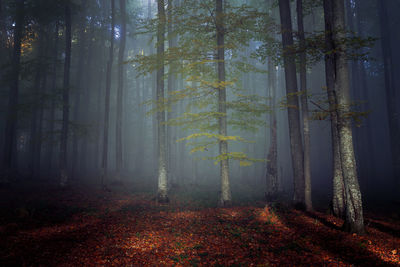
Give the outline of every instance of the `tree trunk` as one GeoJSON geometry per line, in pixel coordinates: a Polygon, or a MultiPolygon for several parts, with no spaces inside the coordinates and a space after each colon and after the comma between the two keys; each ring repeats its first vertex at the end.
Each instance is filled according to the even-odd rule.
{"type": "Polygon", "coordinates": [[[123,86],[124,78],[125,64],[123,63],[125,50],[126,40],[126,4],[125,0],[120,0],[120,8],[122,24],[121,25],[120,40],[120,44],[118,58],[118,77],[117,100],[117,107],[116,130],[116,163],[117,179],[120,179],[120,173],[123,165],[122,138],[122,127],[123,93],[123,86]]]}
{"type": "Polygon", "coordinates": [[[30,146],[29,150],[30,152],[29,164],[30,170],[30,174],[31,178],[35,178],[37,174],[35,162],[36,162],[36,155],[37,157],[36,151],[38,139],[39,137],[37,128],[38,124],[38,114],[40,101],[42,72],[44,67],[43,63],[44,57],[43,52],[44,54],[44,34],[43,25],[40,25],[38,41],[37,46],[37,52],[36,59],[37,63],[35,76],[32,91],[33,99],[32,106],[32,112],[30,135],[30,146]]]}
{"type": "MultiPolygon", "coordinates": [[[[91,20],[89,28],[90,33],[89,36],[88,50],[86,64],[87,69],[88,69],[85,81],[83,92],[83,100],[86,105],[82,106],[83,110],[82,109],[83,115],[83,120],[86,125],[90,124],[91,112],[91,105],[90,107],[91,99],[91,93],[93,90],[93,77],[95,72],[97,71],[93,63],[94,62],[93,57],[95,53],[94,48],[94,42],[93,40],[95,28],[95,20],[91,20]]],[[[85,135],[83,139],[82,150],[80,157],[80,168],[82,175],[86,175],[88,170],[88,147],[91,139],[89,135],[85,135]]]]}
{"type": "Polygon", "coordinates": [[[110,100],[111,82],[111,78],[113,62],[114,43],[115,27],[115,0],[111,0],[111,31],[110,40],[109,57],[107,65],[106,80],[105,101],[104,124],[103,146],[102,163],[102,186],[105,187],[106,183],[107,174],[108,156],[108,143],[109,121],[110,100]]]}
{"type": "MultiPolygon", "coordinates": [[[[217,57],[218,89],[218,112],[224,115],[220,115],[218,121],[219,134],[222,136],[227,136],[227,128],[226,95],[225,76],[225,61],[224,52],[225,54],[224,39],[225,32],[224,23],[224,19],[223,0],[216,0],[216,20],[217,42],[217,57]]],[[[221,192],[221,196],[219,202],[219,206],[227,206],[231,205],[231,193],[229,177],[229,164],[228,160],[226,156],[228,152],[228,145],[227,141],[223,140],[219,140],[219,155],[223,157],[223,158],[220,162],[221,192]]]]}
{"type": "Polygon", "coordinates": [[[327,19],[331,19],[331,23],[333,31],[332,48],[335,50],[333,62],[334,66],[333,73],[335,74],[334,79],[334,91],[337,98],[337,125],[339,144],[339,151],[341,160],[345,195],[345,217],[344,230],[360,234],[365,233],[364,226],[362,204],[361,194],[358,183],[356,165],[354,153],[351,120],[348,116],[350,109],[350,86],[348,68],[348,64],[346,56],[346,45],[341,41],[346,37],[345,28],[344,0],[324,0],[325,12],[330,13],[326,14],[327,19]]]}
{"type": "Polygon", "coordinates": [[[300,62],[299,66],[300,76],[301,106],[303,122],[304,153],[304,169],[305,191],[305,204],[307,212],[312,210],[312,196],[311,179],[310,156],[310,135],[309,118],[307,84],[306,53],[304,28],[303,21],[303,0],[297,0],[297,13],[298,31],[298,35],[300,43],[300,62]]]}
{"type": "Polygon", "coordinates": [[[270,140],[269,145],[269,149],[267,157],[266,190],[266,199],[270,201],[276,199],[278,192],[278,169],[277,162],[278,158],[277,139],[277,121],[275,108],[276,94],[276,75],[275,66],[270,58],[268,61],[268,82],[271,113],[270,111],[269,118],[270,134],[269,138],[270,140]]]}
{"type": "Polygon", "coordinates": [[[65,4],[65,40],[66,44],[65,51],[64,74],[63,83],[63,107],[62,124],[60,146],[60,185],[65,186],[68,180],[67,167],[67,144],[69,121],[69,98],[70,76],[71,52],[71,16],[70,3],[68,0],[65,4]]]}
{"type": "Polygon", "coordinates": [[[84,64],[86,41],[86,32],[85,34],[86,26],[86,11],[85,13],[86,5],[86,1],[83,1],[82,9],[81,14],[81,19],[78,38],[79,42],[79,48],[78,65],[76,77],[75,94],[74,109],[73,120],[76,126],[73,132],[72,157],[72,178],[75,179],[77,178],[77,169],[79,158],[78,152],[79,142],[81,138],[79,135],[79,129],[76,127],[80,127],[81,117],[82,119],[81,108],[81,96],[83,88],[82,83],[82,77],[84,73],[87,74],[84,70],[84,64]]]}
{"type": "Polygon", "coordinates": [[[333,38],[333,9],[331,1],[324,1],[325,29],[325,40],[326,44],[325,61],[327,91],[331,121],[332,152],[333,160],[333,190],[332,207],[334,215],[343,219],[345,215],[345,197],[344,184],[341,159],[340,155],[339,142],[337,105],[336,94],[334,85],[335,81],[335,69],[334,54],[331,52],[334,51],[333,38]]]}
{"type": "Polygon", "coordinates": [[[55,141],[54,129],[55,121],[56,99],[55,95],[57,84],[57,76],[58,54],[59,31],[59,22],[57,21],[55,26],[54,37],[53,63],[52,64],[52,75],[51,88],[50,94],[52,94],[53,95],[51,101],[50,109],[49,126],[50,144],[48,154],[48,170],[52,170],[53,154],[53,149],[55,141]]]}
{"type": "MultiPolygon", "coordinates": [[[[34,164],[34,168],[38,177],[40,177],[41,173],[41,159],[43,132],[43,128],[44,106],[44,100],[42,95],[46,90],[48,73],[48,69],[47,64],[44,64],[43,69],[42,77],[39,100],[38,106],[39,110],[38,117],[37,138],[35,150],[36,151],[34,164]]],[[[47,44],[49,43],[48,36],[46,33],[45,39],[46,47],[45,45],[44,52],[44,57],[48,59],[48,53],[47,55],[48,48],[47,44]]]]}
{"type": "Polygon", "coordinates": [[[157,105],[158,139],[158,190],[157,199],[159,203],[168,202],[167,181],[167,170],[166,147],[166,138],[165,115],[165,108],[164,85],[164,52],[165,30],[166,18],[165,11],[164,0],[158,0],[158,16],[157,39],[157,61],[158,65],[157,74],[157,97],[156,101],[157,105]]]}
{"type": "Polygon", "coordinates": [[[18,106],[19,84],[20,65],[21,49],[21,43],[23,27],[24,15],[24,0],[15,0],[16,8],[17,6],[14,31],[14,41],[13,56],[12,67],[11,84],[9,94],[8,107],[6,120],[5,135],[4,151],[3,164],[5,170],[11,170],[16,160],[13,156],[17,155],[16,154],[16,132],[18,116],[18,106]]]}
{"type": "Polygon", "coordinates": [[[399,95],[395,87],[395,80],[393,68],[392,43],[391,37],[392,33],[388,18],[387,1],[379,0],[378,1],[381,36],[382,49],[384,69],[384,74],[385,88],[387,103],[387,110],[388,118],[392,160],[394,184],[393,191],[394,195],[398,197],[400,194],[400,135],[399,114],[397,106],[399,95]]]}
{"type": "MultiPolygon", "coordinates": [[[[177,148],[175,143],[176,137],[176,132],[174,128],[167,124],[167,144],[168,162],[169,182],[174,184],[175,180],[175,175],[176,175],[172,160],[176,160],[176,158],[172,156],[177,154],[175,152],[177,148]]],[[[177,44],[177,36],[174,35],[173,30],[173,15],[172,13],[174,8],[173,4],[174,0],[168,0],[168,32],[169,36],[168,40],[169,48],[175,47],[177,44]]],[[[174,63],[169,64],[168,79],[168,94],[171,94],[176,88],[176,76],[175,69],[176,67],[174,63]]],[[[167,113],[167,122],[171,120],[175,116],[176,110],[176,106],[171,106],[169,111],[167,113]]]]}
{"type": "MultiPolygon", "coordinates": [[[[3,52],[5,52],[7,39],[8,37],[4,12],[3,6],[3,2],[4,1],[0,0],[0,52],[3,57],[3,52]]],[[[8,60],[8,56],[4,55],[8,60]]]]}
{"type": "Polygon", "coordinates": [[[287,101],[290,143],[294,181],[294,197],[293,199],[295,204],[303,206],[305,203],[305,190],[304,169],[303,148],[300,123],[299,103],[297,85],[296,69],[295,56],[291,50],[293,49],[293,39],[291,18],[289,0],[279,0],[279,6],[282,29],[282,38],[284,61],[287,101]]]}

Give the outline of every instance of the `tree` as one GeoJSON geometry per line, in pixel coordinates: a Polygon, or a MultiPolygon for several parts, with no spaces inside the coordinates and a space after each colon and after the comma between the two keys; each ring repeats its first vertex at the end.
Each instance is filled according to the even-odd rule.
{"type": "Polygon", "coordinates": [[[271,58],[268,61],[268,85],[270,101],[270,106],[272,109],[269,115],[269,120],[270,134],[269,138],[270,140],[269,145],[269,149],[267,157],[267,162],[266,185],[266,196],[267,200],[272,200],[276,199],[278,192],[278,153],[277,126],[277,121],[275,107],[274,109],[276,98],[276,75],[275,66],[271,58]]]}
{"type": "Polygon", "coordinates": [[[295,53],[292,51],[294,46],[292,28],[291,16],[289,0],[279,0],[279,5],[281,24],[283,55],[284,62],[287,100],[288,110],[289,132],[291,152],[294,181],[294,199],[295,204],[304,205],[305,201],[304,161],[303,152],[303,147],[301,134],[300,119],[298,94],[296,72],[295,53]]]}
{"type": "Polygon", "coordinates": [[[78,148],[80,140],[79,131],[80,124],[81,120],[81,97],[83,89],[82,83],[82,78],[84,75],[84,63],[86,47],[87,39],[86,28],[87,30],[86,15],[86,8],[87,4],[84,0],[81,6],[82,10],[80,13],[80,24],[78,36],[79,47],[78,58],[78,66],[76,74],[75,94],[74,107],[73,119],[75,126],[73,131],[72,158],[72,177],[76,178],[77,171],[78,167],[77,167],[79,159],[78,154],[78,148]]]}
{"type": "Polygon", "coordinates": [[[71,42],[72,38],[71,33],[71,12],[70,1],[65,1],[65,54],[64,69],[63,84],[62,123],[61,135],[60,146],[60,157],[59,161],[60,169],[60,185],[64,187],[68,180],[67,165],[67,145],[69,122],[69,98],[70,76],[71,54],[71,42]]]}
{"type": "Polygon", "coordinates": [[[391,28],[388,19],[387,1],[378,0],[381,36],[384,71],[385,90],[387,101],[387,112],[389,120],[389,128],[392,160],[394,181],[394,186],[395,194],[399,194],[400,190],[400,126],[398,118],[398,99],[395,84],[395,80],[393,68],[393,64],[391,28]]]}
{"type": "Polygon", "coordinates": [[[123,98],[124,78],[125,66],[124,62],[124,57],[126,42],[126,0],[120,0],[121,24],[120,40],[120,44],[118,56],[118,76],[117,99],[117,108],[116,131],[116,165],[117,177],[119,177],[123,165],[122,136],[122,124],[123,98]]]}
{"type": "Polygon", "coordinates": [[[325,44],[326,48],[325,53],[325,68],[327,89],[329,108],[331,126],[332,146],[333,168],[333,188],[332,207],[334,215],[343,219],[345,215],[345,196],[343,175],[342,164],[342,160],[340,156],[338,125],[337,102],[334,84],[335,82],[335,61],[334,54],[330,51],[334,51],[333,36],[334,29],[333,26],[332,1],[324,1],[325,36],[325,44]]]}
{"type": "Polygon", "coordinates": [[[339,139],[339,145],[340,157],[342,161],[342,168],[345,196],[345,218],[344,229],[347,231],[362,234],[365,232],[363,214],[361,194],[358,182],[356,164],[354,153],[351,118],[348,114],[351,114],[350,105],[350,87],[348,67],[345,42],[340,41],[346,37],[345,26],[345,12],[343,0],[324,0],[325,13],[329,19],[332,19],[331,23],[333,31],[332,46],[334,49],[334,74],[334,92],[336,96],[337,104],[337,116],[338,122],[337,127],[339,139]]]}
{"type": "MultiPolygon", "coordinates": [[[[52,55],[53,53],[53,58],[51,74],[52,78],[51,79],[51,83],[50,88],[53,95],[56,90],[57,84],[58,55],[59,51],[58,52],[59,46],[59,23],[58,19],[55,23],[54,36],[54,41],[52,55]]],[[[55,123],[55,117],[56,101],[55,97],[52,97],[50,107],[49,129],[50,139],[49,141],[50,143],[48,154],[48,167],[50,170],[52,166],[53,156],[53,144],[55,141],[54,131],[55,123]]]]}
{"type": "Polygon", "coordinates": [[[305,35],[303,21],[303,0],[297,0],[297,15],[298,35],[300,46],[300,53],[299,57],[300,61],[299,68],[300,75],[301,107],[303,122],[304,153],[304,169],[305,191],[305,206],[308,211],[312,210],[311,168],[310,167],[310,134],[309,117],[308,104],[307,81],[306,53],[305,46],[305,35]]]}
{"type": "Polygon", "coordinates": [[[110,102],[111,80],[112,69],[113,63],[114,47],[115,25],[115,0],[111,0],[111,24],[110,39],[109,56],[107,64],[106,77],[106,85],[105,100],[104,123],[103,145],[102,162],[101,166],[102,170],[102,186],[105,187],[107,173],[108,161],[108,144],[109,124],[110,102]]]}
{"type": "MultiPolygon", "coordinates": [[[[228,128],[239,131],[255,131],[266,122],[260,117],[266,113],[265,97],[250,94],[240,87],[237,78],[242,70],[247,71],[255,69],[252,65],[243,61],[240,53],[249,42],[255,30],[255,25],[261,14],[244,5],[236,5],[226,2],[218,3],[213,0],[199,2],[190,0],[184,5],[177,6],[172,14],[174,18],[174,35],[180,36],[177,46],[169,47],[164,53],[164,63],[175,67],[167,69],[180,74],[185,81],[186,86],[179,86],[180,90],[173,91],[169,95],[167,101],[158,104],[157,112],[161,109],[165,109],[174,104],[181,103],[183,112],[178,117],[168,120],[167,124],[174,126],[181,126],[185,131],[185,136],[177,141],[186,141],[192,148],[189,153],[199,152],[203,154],[202,159],[214,160],[214,165],[220,165],[221,188],[219,205],[229,205],[231,200],[229,182],[229,159],[237,160],[241,166],[247,166],[256,161],[265,161],[252,158],[242,151],[228,151],[228,142],[248,142],[239,135],[227,135],[228,128]],[[227,62],[225,55],[228,51],[230,55],[227,62]],[[231,70],[227,75],[226,69],[231,70]]],[[[142,73],[149,73],[160,68],[159,60],[153,55],[138,55],[134,62],[138,63],[138,70],[142,73]]],[[[149,25],[148,29],[152,30],[155,26],[149,25]]]]}
{"type": "MultiPolygon", "coordinates": [[[[218,111],[220,115],[218,122],[218,131],[221,136],[227,136],[227,119],[226,112],[227,114],[226,105],[226,90],[225,81],[226,83],[225,74],[225,42],[224,38],[225,33],[223,7],[223,0],[216,0],[216,21],[217,43],[217,56],[216,58],[218,66],[217,70],[218,74],[218,111]]],[[[229,171],[228,158],[223,158],[220,162],[221,190],[220,206],[226,206],[231,204],[231,191],[229,181],[229,171]]],[[[226,155],[228,152],[228,145],[226,140],[221,139],[219,142],[219,153],[222,155],[226,155]]]]}
{"type": "Polygon", "coordinates": [[[23,30],[24,16],[24,0],[15,0],[16,8],[15,20],[14,35],[14,42],[12,64],[12,71],[11,84],[9,94],[7,115],[6,119],[4,151],[3,163],[4,169],[8,170],[12,170],[12,165],[15,161],[16,145],[16,132],[18,117],[18,108],[19,86],[20,65],[21,51],[21,42],[23,30]]]}
{"type": "Polygon", "coordinates": [[[165,106],[164,83],[164,53],[165,31],[166,20],[165,7],[164,0],[158,0],[158,13],[157,36],[157,61],[158,65],[157,72],[156,102],[159,107],[157,111],[158,149],[158,188],[157,199],[159,203],[164,203],[169,201],[168,196],[168,192],[167,169],[166,146],[166,136],[165,115],[165,111],[164,106],[165,106]]]}

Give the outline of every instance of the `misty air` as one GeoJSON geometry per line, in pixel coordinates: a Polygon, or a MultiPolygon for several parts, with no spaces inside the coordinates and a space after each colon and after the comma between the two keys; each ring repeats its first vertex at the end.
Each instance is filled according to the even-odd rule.
{"type": "Polygon", "coordinates": [[[399,266],[400,262],[400,51],[400,0],[0,0],[0,266],[399,266]]]}

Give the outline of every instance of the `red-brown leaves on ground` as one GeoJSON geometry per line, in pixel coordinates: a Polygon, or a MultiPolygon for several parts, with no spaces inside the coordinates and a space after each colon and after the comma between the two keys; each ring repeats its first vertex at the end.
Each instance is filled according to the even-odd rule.
{"type": "Polygon", "coordinates": [[[13,208],[14,220],[2,218],[0,229],[0,265],[87,266],[262,266],[303,266],[400,265],[400,242],[398,222],[376,218],[367,220],[367,235],[361,236],[344,233],[340,229],[342,221],[331,216],[320,213],[307,213],[287,208],[273,207],[244,206],[228,208],[202,208],[185,205],[173,199],[169,205],[157,205],[150,195],[142,194],[91,192],[80,190],[56,192],[35,203],[42,203],[42,207],[25,207],[13,208]],[[65,217],[57,215],[63,208],[65,217]]]}

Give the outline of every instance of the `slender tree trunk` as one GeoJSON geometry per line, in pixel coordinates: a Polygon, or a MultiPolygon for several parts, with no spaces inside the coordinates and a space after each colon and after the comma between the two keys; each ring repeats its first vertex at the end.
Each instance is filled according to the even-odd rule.
{"type": "Polygon", "coordinates": [[[291,50],[293,49],[293,36],[289,0],[279,0],[279,6],[282,28],[282,41],[283,47],[286,88],[288,111],[289,131],[291,152],[294,181],[294,203],[303,206],[305,203],[305,191],[304,168],[303,148],[301,132],[299,106],[298,91],[297,87],[296,66],[294,54],[291,50]]]}
{"type": "Polygon", "coordinates": [[[123,62],[126,42],[126,15],[125,0],[120,0],[120,8],[122,24],[121,25],[120,39],[120,43],[118,59],[118,78],[117,101],[117,108],[116,131],[116,163],[117,179],[119,179],[121,170],[123,165],[122,138],[122,127],[123,93],[123,88],[125,65],[123,62]]]}
{"type": "Polygon", "coordinates": [[[310,137],[309,114],[308,106],[307,85],[307,77],[305,43],[305,37],[303,21],[303,0],[297,0],[297,16],[298,32],[300,43],[300,63],[299,67],[300,75],[301,106],[303,122],[304,153],[304,169],[305,191],[305,205],[307,210],[310,211],[312,210],[312,198],[311,179],[310,156],[311,149],[310,146],[310,137]]]}
{"type": "Polygon", "coordinates": [[[335,52],[334,57],[334,89],[337,99],[337,116],[338,122],[337,126],[339,139],[339,147],[342,169],[345,193],[345,217],[344,230],[361,234],[365,232],[364,227],[361,193],[358,182],[355,158],[354,153],[352,131],[351,121],[347,114],[350,112],[350,87],[348,65],[346,55],[346,45],[341,41],[346,37],[345,28],[344,0],[324,0],[326,6],[332,8],[324,10],[331,13],[327,18],[332,19],[331,23],[333,30],[333,47],[335,52]]]}
{"type": "Polygon", "coordinates": [[[24,0],[15,0],[16,8],[16,14],[14,32],[14,43],[13,54],[12,69],[11,84],[9,94],[9,98],[7,114],[6,120],[5,135],[4,151],[3,164],[5,170],[11,170],[16,160],[13,156],[16,156],[16,132],[18,117],[18,106],[19,84],[20,65],[21,49],[21,43],[23,26],[24,16],[24,0]]]}
{"type": "MultiPolygon", "coordinates": [[[[93,55],[95,54],[94,47],[94,42],[93,40],[95,28],[95,20],[91,20],[89,28],[90,33],[89,36],[88,50],[86,64],[87,69],[87,73],[85,81],[85,85],[83,89],[83,98],[85,105],[82,106],[83,110],[82,111],[84,115],[82,116],[85,124],[88,125],[90,124],[91,96],[93,81],[93,77],[96,69],[93,63],[93,55]]],[[[81,158],[80,163],[80,168],[83,175],[87,174],[88,168],[88,148],[90,141],[90,136],[86,134],[83,138],[82,151],[80,157],[81,158]]]]}
{"type": "Polygon", "coordinates": [[[65,51],[64,74],[63,83],[63,107],[62,124],[60,146],[60,185],[64,187],[68,180],[67,165],[67,143],[68,139],[69,117],[69,98],[70,76],[71,52],[71,16],[70,3],[68,0],[65,4],[65,40],[66,44],[65,51]]]}
{"type": "Polygon", "coordinates": [[[324,1],[325,29],[326,36],[325,37],[326,46],[325,59],[325,66],[327,90],[331,123],[332,150],[333,162],[333,188],[332,209],[335,216],[342,218],[345,216],[345,196],[343,176],[339,145],[338,120],[336,94],[334,85],[335,81],[335,69],[334,54],[331,52],[334,51],[333,40],[333,9],[331,1],[324,1]]]}
{"type": "MultiPolygon", "coordinates": [[[[3,53],[6,48],[6,44],[8,36],[7,31],[5,18],[3,6],[3,2],[4,1],[0,0],[0,52],[3,57],[3,53]]],[[[6,53],[4,53],[4,56],[6,56],[6,53]]],[[[9,58],[7,57],[6,57],[7,59],[9,58]]]]}
{"type": "MultiPolygon", "coordinates": [[[[43,132],[43,127],[44,107],[44,103],[43,94],[46,90],[48,74],[48,66],[46,61],[43,67],[42,80],[41,80],[39,101],[38,106],[38,117],[37,138],[35,150],[36,151],[34,165],[34,170],[36,171],[36,175],[40,178],[41,172],[41,159],[43,132]]],[[[48,56],[47,52],[48,50],[48,46],[49,40],[47,33],[45,35],[45,46],[43,54],[46,59],[48,56]]]]}
{"type": "Polygon", "coordinates": [[[57,90],[57,75],[58,57],[58,53],[59,31],[59,22],[57,21],[55,26],[54,37],[53,63],[52,66],[52,74],[51,89],[50,93],[52,96],[50,108],[49,126],[50,144],[48,154],[48,170],[52,170],[53,155],[53,151],[54,143],[56,142],[54,132],[55,117],[56,103],[56,99],[55,95],[57,90]]]}
{"type": "Polygon", "coordinates": [[[166,146],[166,137],[165,114],[164,79],[164,52],[165,30],[166,18],[164,0],[158,0],[158,16],[157,39],[157,60],[158,64],[157,75],[157,110],[158,132],[158,148],[159,146],[158,155],[158,189],[157,200],[160,202],[168,202],[168,194],[167,189],[168,185],[167,178],[167,169],[166,146]]]}
{"type": "Polygon", "coordinates": [[[43,62],[44,54],[43,56],[44,48],[44,33],[42,26],[44,26],[40,25],[39,34],[39,39],[37,45],[37,53],[36,57],[37,63],[36,71],[32,91],[32,113],[30,135],[30,147],[29,149],[30,153],[29,164],[30,170],[30,174],[31,178],[35,178],[37,174],[35,166],[36,167],[35,163],[36,159],[36,151],[38,139],[37,126],[38,118],[37,114],[39,109],[39,101],[41,92],[40,87],[42,76],[43,69],[44,67],[43,62]]]}
{"type": "Polygon", "coordinates": [[[81,96],[83,88],[82,83],[82,78],[84,73],[87,74],[84,70],[84,64],[86,43],[86,39],[87,39],[85,31],[86,29],[86,11],[85,13],[86,5],[86,1],[83,2],[81,17],[80,20],[80,25],[78,38],[79,42],[79,53],[78,66],[76,76],[75,95],[73,120],[76,126],[73,132],[72,149],[72,175],[73,179],[77,179],[77,172],[79,157],[78,151],[79,143],[81,138],[79,135],[79,129],[76,127],[80,127],[81,117],[82,119],[81,108],[81,96]]]}
{"type": "MultiPolygon", "coordinates": [[[[224,115],[220,115],[218,120],[219,134],[222,136],[227,136],[227,126],[226,97],[225,76],[225,59],[224,55],[225,51],[224,34],[225,36],[224,19],[223,0],[216,0],[216,20],[217,42],[217,58],[218,88],[218,112],[224,115]]],[[[228,145],[227,141],[223,140],[219,140],[219,153],[223,158],[220,162],[221,191],[221,196],[219,202],[219,206],[227,206],[231,205],[231,193],[229,177],[229,164],[228,160],[225,156],[227,155],[228,151],[228,145]]]]}
{"type": "Polygon", "coordinates": [[[277,196],[278,192],[278,165],[277,132],[277,121],[275,108],[276,94],[276,74],[275,67],[273,62],[270,58],[268,61],[268,85],[270,101],[270,105],[271,111],[269,115],[269,121],[270,131],[269,138],[270,140],[269,145],[269,149],[267,157],[267,162],[266,185],[267,185],[266,192],[266,200],[275,200],[277,196]]]}
{"type": "MultiPolygon", "coordinates": [[[[176,182],[175,179],[175,175],[176,175],[172,160],[176,160],[176,158],[174,157],[177,147],[175,144],[176,136],[176,132],[171,125],[167,125],[167,144],[168,162],[169,182],[172,183],[176,182]]],[[[168,41],[168,47],[171,48],[175,47],[177,44],[177,38],[173,32],[173,17],[172,13],[174,8],[174,0],[168,0],[168,32],[169,36],[168,41]]],[[[168,78],[168,94],[172,94],[172,91],[176,90],[176,76],[175,69],[176,67],[174,63],[169,65],[168,78]]],[[[171,106],[169,111],[167,113],[167,122],[171,120],[175,116],[176,108],[175,106],[171,106]]]]}
{"type": "Polygon", "coordinates": [[[108,144],[109,122],[110,99],[111,83],[111,78],[113,62],[114,46],[115,24],[115,0],[112,0],[111,3],[111,28],[110,43],[111,41],[109,52],[109,59],[107,64],[106,81],[105,102],[104,125],[103,145],[102,164],[102,186],[105,187],[106,179],[107,175],[108,155],[108,144]]]}
{"type": "Polygon", "coordinates": [[[385,88],[387,103],[387,112],[388,116],[391,151],[393,170],[394,195],[398,197],[400,194],[400,133],[399,114],[397,105],[399,96],[399,94],[395,87],[395,80],[393,68],[392,43],[392,33],[388,18],[387,1],[382,0],[378,0],[381,36],[382,49],[384,69],[384,74],[385,88]]]}

